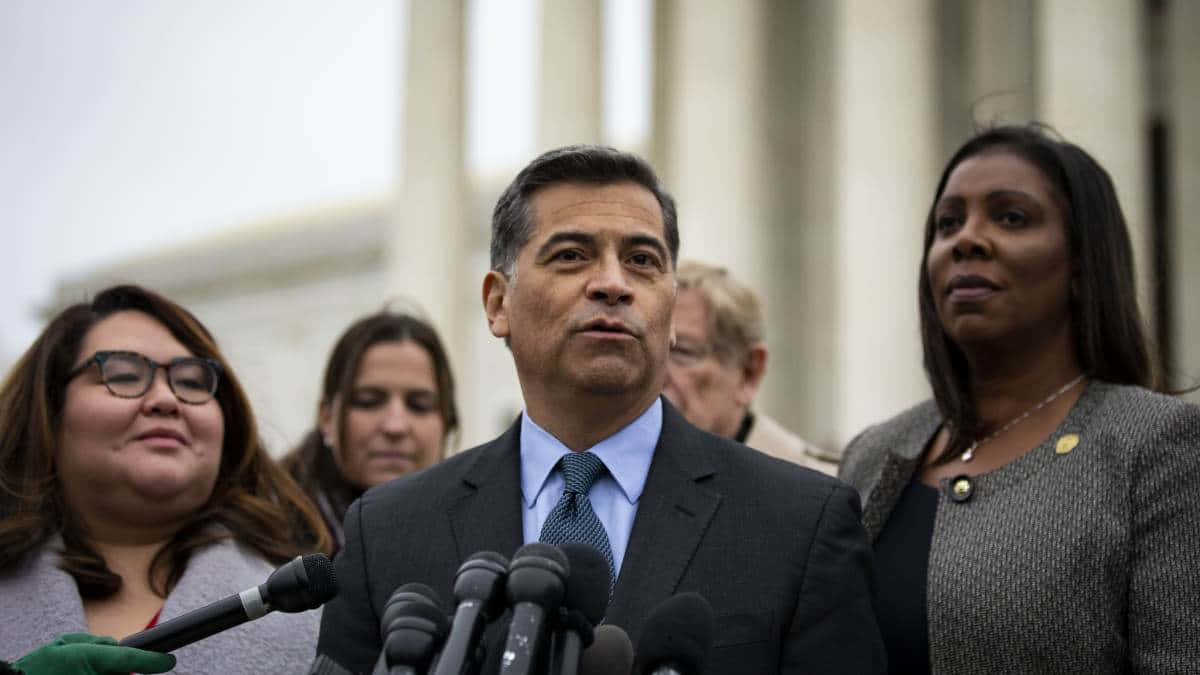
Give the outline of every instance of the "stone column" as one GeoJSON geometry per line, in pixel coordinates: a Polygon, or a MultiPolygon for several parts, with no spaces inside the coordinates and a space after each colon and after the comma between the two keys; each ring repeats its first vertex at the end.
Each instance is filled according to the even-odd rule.
{"type": "Polygon", "coordinates": [[[1039,118],[1057,129],[1068,140],[1085,149],[1112,175],[1133,242],[1141,307],[1153,326],[1152,281],[1155,277],[1152,264],[1148,201],[1146,193],[1146,101],[1144,57],[1139,42],[1141,24],[1140,3],[1133,0],[1043,0],[1037,6],[1036,52],[1039,56],[1037,91],[1039,118]]]}
{"type": "Polygon", "coordinates": [[[539,152],[562,145],[599,142],[602,135],[602,0],[549,0],[542,3],[540,90],[539,152]]]}
{"type": "Polygon", "coordinates": [[[930,0],[848,0],[839,4],[837,25],[839,80],[835,89],[839,119],[834,162],[837,178],[836,294],[838,303],[836,371],[840,384],[836,432],[842,443],[868,424],[889,416],[929,395],[921,363],[917,294],[918,271],[922,246],[922,228],[936,182],[940,144],[935,110],[933,8],[930,0]]]}
{"type": "Polygon", "coordinates": [[[835,412],[840,408],[842,388],[835,365],[839,339],[836,327],[838,312],[836,248],[839,227],[836,218],[838,182],[835,132],[837,128],[837,4],[833,2],[795,2],[783,0],[769,3],[767,23],[767,120],[763,130],[767,147],[766,186],[770,196],[770,212],[763,235],[770,242],[761,263],[769,272],[768,288],[761,289],[770,352],[767,374],[755,404],[804,438],[831,452],[839,452],[842,441],[837,431],[835,412]]]}
{"type": "Polygon", "coordinates": [[[385,262],[388,293],[413,299],[424,309],[440,333],[457,369],[467,366],[455,358],[464,352],[464,317],[478,318],[479,302],[462,261],[469,246],[465,230],[467,191],[464,163],[465,153],[464,110],[464,0],[411,0],[407,31],[407,66],[404,79],[401,173],[395,224],[388,235],[385,262]]]}
{"type": "MultiPolygon", "coordinates": [[[[464,393],[475,390],[479,373],[472,331],[475,323],[482,322],[478,285],[485,268],[473,266],[471,252],[477,248],[468,225],[471,196],[466,175],[465,90],[465,0],[412,0],[408,5],[406,65],[403,87],[402,157],[395,221],[387,239],[385,263],[388,294],[412,298],[422,307],[441,336],[455,374],[464,436],[474,441],[481,436],[475,425],[482,420],[474,401],[464,393]]],[[[495,430],[493,423],[481,435],[495,430]]]]}
{"type": "MultiPolygon", "coordinates": [[[[1172,277],[1174,366],[1179,378],[1175,384],[1193,386],[1200,381],[1200,304],[1195,295],[1195,289],[1200,288],[1200,126],[1200,54],[1200,3],[1177,0],[1169,4],[1170,19],[1167,38],[1170,135],[1173,147],[1170,170],[1173,179],[1170,190],[1174,206],[1172,221],[1172,277]]],[[[1200,403],[1200,391],[1189,395],[1190,400],[1200,403]]]]}
{"type": "Polygon", "coordinates": [[[656,168],[676,198],[680,219],[681,255],[723,265],[757,289],[766,289],[769,272],[761,262],[766,249],[761,237],[768,213],[764,161],[765,82],[764,71],[765,3],[760,0],[729,2],[725,0],[664,0],[656,5],[656,52],[655,133],[663,137],[656,147],[656,168]]]}
{"type": "Polygon", "coordinates": [[[1034,69],[1034,0],[970,0],[967,4],[968,74],[968,103],[975,124],[986,126],[1002,123],[1024,123],[1032,120],[1037,106],[1037,93],[1034,69]]]}

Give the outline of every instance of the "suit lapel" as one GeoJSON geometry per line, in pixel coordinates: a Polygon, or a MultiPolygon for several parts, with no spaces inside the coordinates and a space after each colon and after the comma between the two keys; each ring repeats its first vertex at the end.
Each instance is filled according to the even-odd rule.
{"type": "Polygon", "coordinates": [[[918,459],[910,458],[888,451],[883,462],[879,479],[869,493],[867,501],[863,508],[863,524],[870,541],[874,542],[880,533],[890,514],[917,467],[918,459]]]}
{"type": "Polygon", "coordinates": [[[703,442],[703,436],[693,428],[664,399],[663,404],[663,427],[638,508],[607,621],[623,627],[635,638],[645,618],[657,604],[674,594],[722,498],[720,494],[699,484],[699,480],[713,474],[715,469],[703,442]]]}
{"type": "Polygon", "coordinates": [[[519,439],[520,418],[500,437],[481,448],[474,461],[464,469],[458,491],[451,496],[448,512],[460,562],[480,551],[494,551],[509,558],[523,543],[522,503],[520,482],[519,439]]]}
{"type": "Polygon", "coordinates": [[[905,488],[919,467],[924,450],[940,427],[940,419],[935,413],[925,417],[908,429],[908,433],[889,440],[889,445],[883,452],[883,459],[878,476],[867,493],[863,507],[863,523],[870,541],[875,542],[905,488]]]}

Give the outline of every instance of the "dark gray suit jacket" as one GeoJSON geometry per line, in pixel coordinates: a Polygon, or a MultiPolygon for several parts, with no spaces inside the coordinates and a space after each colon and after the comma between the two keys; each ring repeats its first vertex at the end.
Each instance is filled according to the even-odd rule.
{"type": "MultiPolygon", "coordinates": [[[[717,628],[708,673],[874,673],[884,671],[882,644],[874,618],[872,553],[861,525],[858,497],[851,488],[829,477],[765,455],[693,427],[664,400],[663,425],[606,621],[625,628],[636,646],[645,619],[654,607],[677,592],[698,591],[713,605],[717,628]]],[[[401,584],[417,581],[431,585],[447,603],[451,602],[453,577],[460,563],[476,552],[489,549],[509,557],[523,543],[518,423],[498,439],[455,456],[430,469],[370,490],[349,509],[345,522],[347,542],[335,562],[341,593],[325,609],[317,652],[353,672],[369,672],[381,647],[379,619],[389,595],[401,584]]]]}

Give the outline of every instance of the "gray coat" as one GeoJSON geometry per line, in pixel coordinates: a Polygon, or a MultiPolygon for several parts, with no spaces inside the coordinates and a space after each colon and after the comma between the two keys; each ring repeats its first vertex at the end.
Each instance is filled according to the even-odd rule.
{"type": "MultiPolygon", "coordinates": [[[[962,504],[950,499],[951,481],[942,481],[929,557],[927,609],[931,663],[935,673],[1200,673],[1200,408],[1141,388],[1092,382],[1059,428],[1040,446],[1006,466],[971,479],[973,491],[962,504]],[[1060,439],[1076,433],[1079,442],[1067,452],[1060,439]]],[[[934,404],[928,401],[862,433],[846,448],[840,476],[858,489],[864,504],[864,525],[874,541],[942,421],[934,404]]]]}
{"type": "MultiPolygon", "coordinates": [[[[0,572],[0,659],[12,661],[63,633],[88,631],[81,600],[73,577],[59,569],[55,544],[48,544],[13,568],[0,572]]],[[[314,654],[320,619],[320,609],[298,614],[274,613],[176,650],[177,665],[172,674],[207,673],[258,675],[265,673],[306,673],[314,654]]],[[[164,602],[159,623],[264,582],[275,567],[252,552],[226,539],[193,554],[182,578],[164,602]]]]}

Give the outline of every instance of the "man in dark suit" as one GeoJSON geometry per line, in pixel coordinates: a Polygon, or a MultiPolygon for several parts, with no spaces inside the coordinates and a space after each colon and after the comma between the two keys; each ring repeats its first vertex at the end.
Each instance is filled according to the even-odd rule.
{"type": "Polygon", "coordinates": [[[520,419],[500,438],[368,492],[346,513],[346,543],[335,563],[342,592],[324,610],[318,654],[353,672],[369,672],[380,650],[379,620],[388,597],[398,585],[419,580],[449,599],[456,568],[481,549],[510,555],[524,542],[547,540],[574,480],[569,468],[581,457],[597,469],[579,511],[603,525],[599,546],[619,573],[606,621],[624,628],[636,644],[647,616],[658,603],[679,592],[697,591],[711,603],[717,619],[709,673],[882,673],[883,651],[873,611],[874,580],[856,492],[835,480],[694,428],[661,398],[672,328],[678,234],[674,205],[649,166],[637,157],[598,146],[575,146],[547,152],[524,169],[502,195],[493,215],[491,267],[483,282],[483,304],[491,332],[508,342],[526,403],[520,419]]]}

